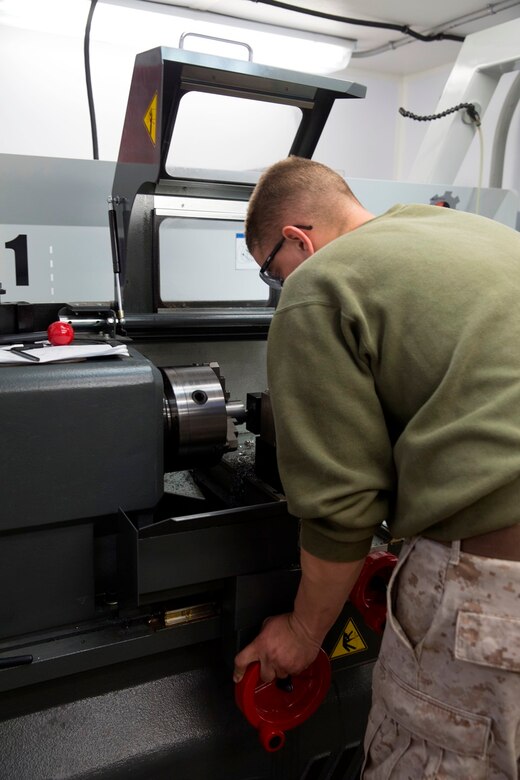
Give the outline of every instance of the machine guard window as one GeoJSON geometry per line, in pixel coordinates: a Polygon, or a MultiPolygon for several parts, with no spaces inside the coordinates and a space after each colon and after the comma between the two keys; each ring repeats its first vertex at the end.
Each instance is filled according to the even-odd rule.
{"type": "Polygon", "coordinates": [[[180,101],[166,162],[166,170],[169,175],[200,179],[200,172],[204,171],[204,178],[235,181],[251,180],[241,172],[260,171],[274,162],[287,156],[302,118],[302,112],[298,107],[231,96],[190,91],[180,101]],[[218,177],[210,174],[218,171],[218,177]]]}
{"type": "Polygon", "coordinates": [[[259,278],[258,266],[247,250],[244,238],[244,217],[247,204],[238,202],[213,201],[209,199],[194,199],[168,198],[169,208],[156,208],[155,217],[158,242],[159,292],[162,307],[231,305],[248,306],[265,306],[269,304],[270,290],[259,278]]]}

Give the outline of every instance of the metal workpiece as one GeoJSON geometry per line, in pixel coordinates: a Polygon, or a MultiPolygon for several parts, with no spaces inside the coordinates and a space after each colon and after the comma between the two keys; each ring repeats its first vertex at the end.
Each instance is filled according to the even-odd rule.
{"type": "Polygon", "coordinates": [[[237,424],[241,424],[245,422],[246,418],[246,411],[245,406],[243,402],[234,400],[226,403],[226,409],[228,417],[235,421],[237,424]]]}

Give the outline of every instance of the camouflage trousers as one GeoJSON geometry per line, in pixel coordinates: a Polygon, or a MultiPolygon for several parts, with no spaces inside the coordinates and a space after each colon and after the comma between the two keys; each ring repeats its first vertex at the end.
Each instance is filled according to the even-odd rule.
{"type": "Polygon", "coordinates": [[[459,541],[447,546],[419,537],[405,544],[388,589],[388,615],[379,658],[374,669],[372,706],[365,737],[365,763],[362,775],[364,780],[517,780],[520,776],[520,563],[461,553],[459,541]]]}

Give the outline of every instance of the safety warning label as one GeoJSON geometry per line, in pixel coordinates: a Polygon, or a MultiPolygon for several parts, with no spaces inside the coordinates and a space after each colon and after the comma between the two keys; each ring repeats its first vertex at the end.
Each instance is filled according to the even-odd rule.
{"type": "Polygon", "coordinates": [[[157,114],[158,94],[156,91],[149,105],[143,118],[144,123],[152,142],[155,147],[156,141],[156,126],[157,114]]]}
{"type": "Polygon", "coordinates": [[[367,649],[367,645],[360,634],[352,619],[349,619],[346,624],[330,656],[331,659],[341,658],[339,657],[349,656],[357,652],[363,651],[367,649]]]}

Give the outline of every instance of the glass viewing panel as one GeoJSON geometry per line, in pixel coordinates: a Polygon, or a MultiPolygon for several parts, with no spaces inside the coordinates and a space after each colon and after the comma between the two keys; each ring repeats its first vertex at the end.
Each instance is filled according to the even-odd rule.
{"type": "Polygon", "coordinates": [[[214,302],[265,305],[269,297],[269,288],[259,277],[259,267],[246,249],[243,235],[244,225],[241,220],[174,217],[164,217],[159,227],[160,297],[165,304],[214,302]]]}
{"type": "Polygon", "coordinates": [[[244,176],[235,176],[234,172],[258,171],[287,156],[302,118],[301,110],[297,107],[254,100],[192,91],[185,94],[180,102],[166,163],[166,172],[172,176],[187,175],[186,169],[193,172],[204,171],[207,178],[207,171],[226,172],[228,180],[244,181],[244,176]]]}

